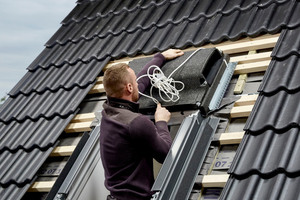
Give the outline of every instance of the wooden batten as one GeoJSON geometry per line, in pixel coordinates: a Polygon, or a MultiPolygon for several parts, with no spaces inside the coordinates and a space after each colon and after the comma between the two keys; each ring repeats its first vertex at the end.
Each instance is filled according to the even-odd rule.
{"type": "Polygon", "coordinates": [[[89,92],[88,94],[103,93],[105,92],[104,86],[101,82],[100,84],[95,84],[89,92]]]}
{"type": "Polygon", "coordinates": [[[239,75],[239,77],[234,89],[234,94],[242,94],[244,88],[247,80],[248,76],[247,74],[243,74],[239,75]]]}
{"type": "Polygon", "coordinates": [[[231,111],[230,116],[231,118],[235,118],[248,117],[250,114],[254,106],[252,105],[247,105],[245,106],[241,106],[233,107],[231,111]]]}
{"type": "Polygon", "coordinates": [[[67,133],[78,132],[80,132],[91,131],[90,124],[91,126],[91,122],[77,122],[73,123],[69,123],[67,127],[66,127],[64,131],[67,133]]]}
{"type": "Polygon", "coordinates": [[[217,48],[223,51],[225,52],[223,53],[232,54],[242,52],[250,51],[254,50],[265,49],[274,47],[278,39],[278,36],[274,36],[276,37],[266,38],[260,39],[259,37],[252,41],[244,42],[238,42],[234,44],[221,46],[217,46],[217,48]]]}
{"type": "Polygon", "coordinates": [[[221,134],[219,139],[220,145],[225,145],[236,144],[240,144],[241,141],[245,133],[246,132],[231,132],[229,133],[223,133],[221,134]]]}
{"type": "MultiPolygon", "coordinates": [[[[224,53],[231,54],[250,51],[254,50],[265,49],[274,47],[278,39],[280,34],[275,34],[273,35],[268,34],[253,38],[249,38],[251,37],[240,39],[242,40],[234,41],[226,41],[219,44],[209,44],[199,47],[193,47],[187,48],[182,51],[186,52],[189,51],[193,51],[199,48],[210,48],[215,47],[223,51],[224,53]]],[[[148,57],[152,57],[154,55],[140,55],[133,58],[134,57],[127,57],[109,62],[104,68],[103,71],[112,66],[119,63],[125,63],[127,64],[134,59],[136,59],[148,57]]],[[[255,59],[251,58],[252,60],[261,61],[265,59],[266,58],[259,58],[259,54],[255,59]]],[[[245,63],[248,60],[237,57],[239,58],[235,58],[242,60],[240,61],[245,63]]],[[[234,59],[229,61],[233,62],[237,61],[234,59]]],[[[270,53],[269,56],[267,57],[270,57],[270,53]]]]}
{"type": "Polygon", "coordinates": [[[229,177],[229,175],[227,174],[222,175],[224,174],[220,175],[206,175],[204,176],[202,181],[202,185],[204,188],[217,187],[222,187],[220,188],[224,187],[229,177]]]}
{"type": "Polygon", "coordinates": [[[237,56],[232,57],[230,58],[230,62],[238,62],[239,64],[250,63],[264,61],[269,61],[271,60],[271,56],[270,58],[272,52],[270,51],[268,52],[260,53],[247,55],[237,56]]]}
{"type": "Polygon", "coordinates": [[[50,191],[52,188],[55,182],[56,181],[36,181],[38,182],[34,182],[28,190],[28,192],[50,192],[50,191]]]}
{"type": "Polygon", "coordinates": [[[55,147],[53,151],[52,151],[50,155],[51,157],[62,156],[71,156],[71,155],[74,151],[76,147],[77,146],[59,146],[55,147]]]}
{"type": "Polygon", "coordinates": [[[270,63],[270,60],[266,60],[266,61],[255,62],[244,64],[238,64],[235,69],[234,73],[235,75],[238,74],[253,73],[258,72],[262,72],[266,71],[266,70],[270,63]]]}
{"type": "Polygon", "coordinates": [[[103,76],[98,77],[96,79],[96,83],[102,83],[103,81],[103,76]]]}
{"type": "Polygon", "coordinates": [[[76,122],[92,122],[95,118],[95,114],[93,113],[86,113],[82,114],[79,114],[75,115],[75,116],[72,120],[71,122],[73,123],[76,122]]]}
{"type": "Polygon", "coordinates": [[[243,106],[250,105],[254,105],[258,97],[258,95],[245,95],[241,96],[241,98],[235,102],[234,106],[243,106]]]}

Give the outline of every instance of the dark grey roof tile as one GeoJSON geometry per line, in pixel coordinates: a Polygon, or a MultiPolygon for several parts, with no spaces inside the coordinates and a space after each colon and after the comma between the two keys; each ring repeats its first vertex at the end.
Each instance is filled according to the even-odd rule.
{"type": "Polygon", "coordinates": [[[18,150],[15,154],[8,151],[5,151],[0,154],[0,161],[1,159],[0,168],[0,183],[2,187],[6,187],[11,184],[15,184],[19,186],[25,185],[30,182],[34,177],[36,173],[43,163],[47,158],[54,148],[52,147],[43,152],[37,148],[29,152],[22,150],[18,150]]]}
{"type": "MultiPolygon", "coordinates": [[[[265,7],[259,7],[255,6],[248,10],[243,11],[239,10],[235,10],[227,15],[221,13],[217,14],[210,18],[205,16],[191,20],[188,18],[182,18],[177,22],[166,19],[171,19],[177,15],[169,16],[167,11],[161,10],[159,15],[152,16],[166,16],[165,21],[160,21],[161,17],[150,20],[160,20],[154,25],[147,19],[148,24],[140,24],[144,21],[138,21],[133,29],[127,32],[127,29],[130,23],[126,23],[137,19],[133,14],[133,17],[123,16],[117,16],[115,20],[109,20],[111,26],[107,26],[108,30],[100,37],[89,33],[92,38],[81,40],[77,43],[68,42],[64,45],[55,45],[44,50],[28,68],[29,70],[33,70],[39,67],[46,68],[53,66],[61,66],[65,63],[73,65],[80,61],[84,62],[88,62],[94,59],[102,60],[107,56],[111,56],[114,58],[120,58],[122,55],[127,56],[132,56],[129,45],[123,45],[121,49],[117,44],[120,42],[126,43],[125,39],[129,41],[128,43],[132,45],[134,41],[141,37],[144,38],[145,33],[148,37],[143,43],[147,42],[146,46],[140,46],[140,53],[148,54],[160,50],[164,50],[172,46],[182,48],[192,45],[198,46],[208,42],[218,43],[225,39],[236,40],[242,36],[256,36],[261,33],[265,32],[274,33],[280,30],[282,25],[287,25],[287,18],[285,12],[290,13],[294,6],[294,1],[291,2],[287,1],[283,3],[272,3],[265,7]],[[165,45],[164,41],[169,39],[169,37],[176,34],[181,36],[177,42],[174,37],[171,44],[165,45]],[[272,23],[273,18],[282,20],[279,24],[272,23]],[[149,36],[148,33],[155,29],[155,34],[149,36]],[[125,27],[122,27],[122,22],[126,22],[125,27]],[[262,18],[270,19],[268,20],[259,20],[262,18]],[[184,31],[178,34],[178,30],[184,31]]],[[[92,30],[97,32],[99,28],[86,28],[86,30],[92,30]]],[[[172,4],[172,6],[179,5],[179,2],[172,4]]],[[[162,5],[167,8],[168,4],[162,5]]]]}
{"type": "Polygon", "coordinates": [[[83,88],[93,83],[96,77],[107,63],[109,59],[107,57],[106,61],[101,62],[97,62],[97,60],[92,60],[91,62],[87,63],[78,62],[74,65],[65,64],[60,67],[52,67],[44,69],[39,67],[36,71],[28,71],[25,75],[18,83],[9,93],[10,97],[15,97],[20,94],[28,95],[33,92],[42,93],[49,89],[52,92],[58,91],[61,87],[66,90],[70,90],[76,86],[83,88]]]}
{"type": "MultiPolygon", "coordinates": [[[[279,40],[276,45],[273,51],[271,56],[276,58],[277,59],[284,59],[292,55],[296,55],[296,56],[300,57],[300,37],[298,37],[300,33],[300,25],[299,27],[291,29],[285,29],[281,34],[279,40]]],[[[298,3],[299,5],[300,3],[300,2],[298,3]]],[[[300,21],[299,18],[298,21],[300,21]]]]}
{"type": "Polygon", "coordinates": [[[148,0],[138,1],[134,0],[124,1],[114,1],[107,0],[103,1],[92,1],[88,2],[86,1],[77,6],[63,21],[62,23],[63,25],[67,25],[73,22],[80,22],[85,19],[89,20],[93,20],[98,17],[102,17],[103,18],[108,17],[108,15],[119,15],[124,12],[132,12],[136,10],[137,9],[146,9],[150,6],[157,5],[155,6],[160,6],[170,1],[165,0],[148,0]]]}
{"type": "Polygon", "coordinates": [[[11,152],[15,152],[19,149],[24,149],[28,151],[32,150],[33,148],[46,149],[54,145],[58,138],[60,136],[64,129],[74,116],[72,113],[68,118],[64,119],[57,116],[50,120],[43,118],[39,118],[36,122],[28,119],[21,123],[16,122],[14,121],[9,124],[5,124],[0,122],[0,153],[6,150],[11,152]]]}
{"type": "Polygon", "coordinates": [[[20,187],[19,187],[14,184],[8,185],[10,186],[3,188],[4,187],[0,187],[0,195],[1,199],[6,200],[14,200],[21,199],[31,185],[31,183],[28,183],[24,185],[20,187]]]}
{"type": "Polygon", "coordinates": [[[290,177],[283,173],[281,173],[273,177],[267,179],[263,178],[259,175],[252,175],[244,179],[237,179],[231,176],[228,181],[226,187],[223,191],[221,195],[220,200],[242,200],[240,199],[247,200],[251,200],[256,199],[258,200],[263,199],[292,200],[299,199],[300,193],[299,187],[300,183],[300,177],[290,177]]]}
{"type": "Polygon", "coordinates": [[[237,154],[238,158],[232,163],[231,167],[227,173],[233,174],[236,176],[249,176],[249,174],[262,174],[262,176],[270,176],[275,174],[279,172],[292,173],[296,173],[300,172],[300,161],[299,157],[300,151],[300,136],[299,138],[300,132],[299,128],[293,128],[287,131],[277,133],[272,130],[268,130],[257,135],[249,132],[244,136],[243,141],[240,145],[237,154]]]}
{"type": "Polygon", "coordinates": [[[262,131],[268,129],[276,130],[280,131],[280,130],[284,131],[292,127],[300,127],[300,106],[299,102],[300,96],[300,91],[291,94],[284,91],[280,91],[272,96],[264,96],[260,95],[257,100],[255,105],[249,117],[245,126],[245,130],[249,131],[254,132],[262,131]]]}
{"type": "Polygon", "coordinates": [[[78,43],[68,43],[63,46],[57,45],[52,48],[45,48],[35,60],[29,65],[28,70],[32,71],[38,68],[42,68],[46,69],[52,66],[60,67],[66,63],[71,65],[75,65],[79,61],[86,63],[91,61],[94,59],[98,59],[98,61],[103,61],[109,54],[107,52],[107,48],[112,47],[110,43],[114,37],[111,35],[103,39],[95,38],[90,41],[86,41],[82,40],[78,43]]]}
{"type": "Polygon", "coordinates": [[[299,21],[300,5],[300,1],[298,0],[297,0],[295,4],[294,8],[291,12],[291,16],[288,26],[289,27],[293,28],[299,26],[299,21]]]}
{"type": "MultiPolygon", "coordinates": [[[[149,30],[152,26],[163,27],[170,23],[176,25],[185,21],[192,22],[204,18],[209,21],[212,18],[217,15],[222,18],[230,17],[228,18],[234,18],[233,13],[240,13],[257,12],[256,16],[260,17],[267,14],[267,20],[249,20],[253,24],[247,32],[248,34],[253,36],[259,33],[263,30],[271,33],[279,30],[281,25],[287,24],[289,15],[285,15],[287,11],[293,8],[293,3],[286,1],[273,2],[269,0],[270,1],[259,3],[248,2],[242,7],[236,5],[236,9],[222,10],[227,1],[214,1],[214,3],[203,1],[203,4],[196,1],[186,1],[169,2],[158,6],[154,3],[144,9],[136,9],[131,12],[123,12],[119,15],[110,15],[103,18],[99,17],[91,21],[84,20],[79,23],[73,23],[67,26],[62,26],[52,38],[47,42],[46,46],[50,47],[58,43],[58,44],[65,45],[68,41],[76,42],[83,40],[90,40],[94,37],[104,38],[110,35],[116,36],[125,31],[130,33],[138,30],[136,29],[149,30]]],[[[243,23],[239,23],[234,20],[232,21],[224,19],[231,24],[228,25],[232,27],[234,25],[243,25],[243,23]]],[[[231,38],[228,31],[222,31],[226,34],[227,38],[231,38]]],[[[210,41],[216,41],[214,38],[210,41]]]]}
{"type": "Polygon", "coordinates": [[[43,117],[47,119],[51,119],[58,116],[65,118],[74,113],[80,103],[80,102],[89,91],[94,84],[90,84],[87,88],[74,87],[69,92],[61,88],[57,91],[53,93],[49,90],[41,94],[36,93],[32,93],[28,96],[23,95],[21,94],[14,98],[9,97],[1,107],[0,110],[0,122],[7,124],[13,121],[23,122],[27,119],[30,119],[36,122],[39,118],[43,117]]]}
{"type": "Polygon", "coordinates": [[[298,56],[293,55],[282,61],[280,60],[272,60],[268,68],[258,92],[262,92],[268,95],[273,94],[281,90],[285,90],[286,92],[293,93],[300,90],[300,80],[299,76],[300,72],[300,60],[298,56]]]}

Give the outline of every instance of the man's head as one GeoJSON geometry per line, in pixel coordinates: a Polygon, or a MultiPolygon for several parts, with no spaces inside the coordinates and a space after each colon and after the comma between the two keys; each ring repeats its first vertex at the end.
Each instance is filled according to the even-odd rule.
{"type": "Polygon", "coordinates": [[[103,80],[104,88],[106,92],[107,96],[124,99],[127,100],[137,102],[139,97],[138,90],[138,85],[136,80],[136,76],[134,72],[128,65],[124,63],[120,63],[113,66],[109,68],[105,71],[103,80]]]}

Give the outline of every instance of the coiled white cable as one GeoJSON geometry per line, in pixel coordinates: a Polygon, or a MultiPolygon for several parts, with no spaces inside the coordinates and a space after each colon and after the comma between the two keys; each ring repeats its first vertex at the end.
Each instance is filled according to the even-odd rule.
{"type": "Polygon", "coordinates": [[[154,65],[153,65],[148,68],[147,73],[147,74],[140,76],[137,80],[144,77],[148,77],[150,80],[151,85],[150,92],[150,96],[139,92],[139,94],[152,99],[156,104],[160,102],[155,98],[153,96],[152,92],[154,87],[158,88],[160,98],[164,101],[167,102],[171,102],[169,101],[175,102],[179,100],[180,96],[179,97],[179,92],[183,90],[185,85],[184,84],[184,83],[180,81],[176,81],[172,78],[168,77],[166,77],[162,71],[158,66],[154,65]],[[182,88],[176,88],[176,84],[180,84],[182,88]],[[154,67],[153,74],[150,74],[150,70],[154,67]],[[164,94],[165,98],[163,96],[164,94]]]}
{"type": "Polygon", "coordinates": [[[151,85],[150,92],[150,96],[142,93],[139,90],[139,94],[148,98],[151,98],[157,105],[159,102],[157,99],[153,97],[152,93],[153,87],[157,87],[159,91],[159,95],[162,100],[166,102],[176,102],[180,99],[179,92],[183,90],[185,86],[183,82],[181,81],[175,81],[171,76],[180,68],[196,53],[203,48],[200,48],[196,50],[183,62],[167,77],[166,77],[162,71],[158,66],[154,65],[150,66],[147,71],[147,74],[141,76],[137,78],[137,81],[142,78],[147,76],[150,80],[152,87],[151,85]],[[178,89],[177,87],[176,89],[176,83],[182,86],[178,89]],[[150,69],[151,69],[154,68],[153,72],[154,73],[150,74],[150,69]],[[167,97],[165,99],[163,95],[167,97]]]}

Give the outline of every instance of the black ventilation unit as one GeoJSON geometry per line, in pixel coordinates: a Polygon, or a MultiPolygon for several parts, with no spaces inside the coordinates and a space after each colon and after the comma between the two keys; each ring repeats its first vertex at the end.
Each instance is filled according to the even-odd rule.
{"type": "MultiPolygon", "coordinates": [[[[209,105],[226,67],[224,60],[228,61],[229,57],[225,55],[216,48],[211,48],[207,49],[201,49],[191,56],[185,64],[174,73],[172,77],[174,80],[181,81],[185,84],[184,90],[180,92],[180,99],[176,102],[166,102],[162,101],[156,88],[153,89],[153,97],[157,99],[160,103],[171,111],[177,111],[193,109],[200,109],[202,114],[205,115],[209,110],[209,105]]],[[[192,51],[184,53],[186,54],[173,60],[166,62],[162,69],[162,70],[167,77],[181,64],[194,52],[192,51]]],[[[142,96],[139,101],[140,105],[140,112],[147,114],[151,113],[155,111],[156,105],[152,99],[142,96]]],[[[136,73],[140,72],[144,65],[149,62],[152,58],[143,58],[131,61],[129,65],[136,73]]],[[[145,92],[145,94],[149,95],[150,89],[145,92]]]]}

